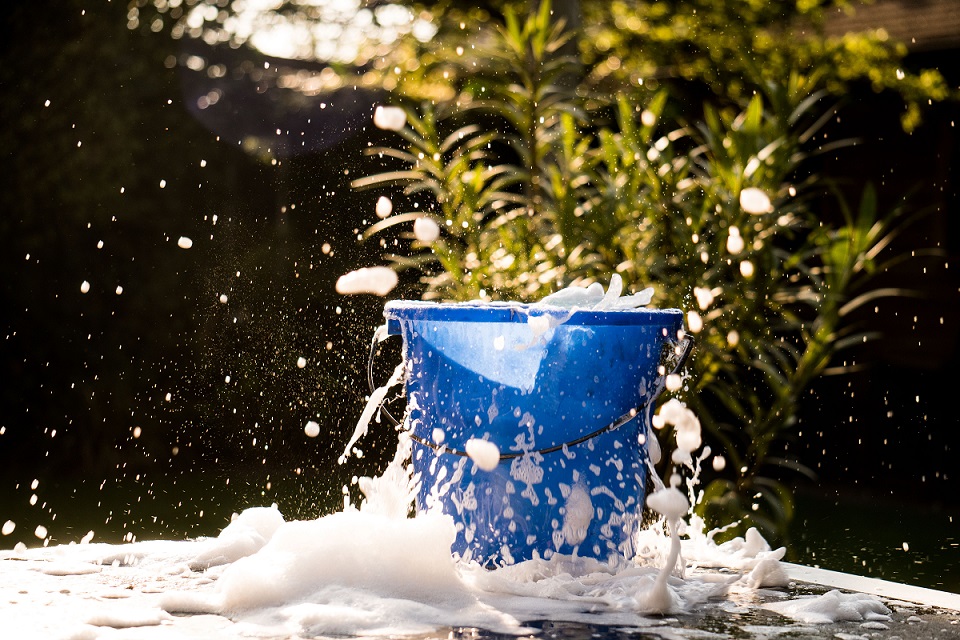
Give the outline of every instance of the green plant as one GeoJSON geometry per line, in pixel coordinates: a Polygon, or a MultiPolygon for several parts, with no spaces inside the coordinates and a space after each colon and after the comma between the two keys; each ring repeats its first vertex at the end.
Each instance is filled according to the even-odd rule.
{"type": "Polygon", "coordinates": [[[614,271],[636,287],[654,285],[656,305],[687,309],[687,327],[698,339],[684,398],[695,410],[726,465],[708,482],[698,509],[713,524],[742,519],[741,528],[759,526],[769,534],[782,536],[792,515],[792,495],[778,468],[809,473],[783,453],[784,442],[792,436],[799,396],[827,368],[836,352],[865,338],[843,321],[855,308],[876,296],[900,292],[871,289],[867,280],[897,227],[898,213],[879,217],[873,190],[866,188],[856,217],[839,201],[846,220],[833,226],[820,219],[810,202],[820,194],[805,164],[810,154],[828,150],[810,143],[834,109],[818,107],[827,94],[797,71],[782,85],[769,84],[742,105],[727,101],[704,104],[701,121],[686,123],[667,92],[625,87],[610,100],[568,80],[588,77],[578,61],[558,54],[568,37],[551,19],[546,2],[523,22],[507,9],[504,23],[476,58],[484,62],[451,100],[407,109],[408,126],[400,132],[406,148],[379,147],[368,152],[397,160],[404,167],[355,181],[355,188],[399,188],[420,207],[372,225],[365,237],[385,237],[421,217],[432,217],[444,232],[429,244],[414,240],[389,256],[399,268],[415,267],[423,273],[423,297],[459,300],[478,298],[535,300],[563,286],[607,280],[614,271]]]}
{"type": "Polygon", "coordinates": [[[779,2],[759,2],[755,0],[615,0],[603,3],[583,2],[585,36],[580,43],[586,60],[594,70],[595,83],[617,86],[630,81],[665,82],[689,95],[711,94],[723,99],[748,100],[758,87],[782,83],[783,79],[799,71],[804,86],[822,88],[834,95],[843,95],[853,85],[864,82],[875,92],[890,91],[899,94],[904,107],[901,117],[902,126],[909,131],[919,124],[922,103],[944,100],[952,93],[941,74],[930,69],[912,73],[902,60],[908,51],[903,44],[891,41],[882,29],[829,36],[824,34],[827,13],[852,12],[854,3],[847,0],[786,0],[779,2]]]}

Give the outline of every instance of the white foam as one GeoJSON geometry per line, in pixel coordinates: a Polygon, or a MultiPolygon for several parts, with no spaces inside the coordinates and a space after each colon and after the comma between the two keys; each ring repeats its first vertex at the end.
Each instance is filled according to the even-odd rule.
{"type": "Polygon", "coordinates": [[[653,583],[642,595],[642,606],[644,611],[657,614],[675,613],[682,609],[678,598],[668,585],[668,579],[680,561],[681,553],[680,531],[681,519],[689,510],[690,505],[686,498],[678,488],[681,480],[679,475],[674,474],[670,480],[670,486],[660,488],[647,497],[647,506],[664,516],[670,529],[670,550],[653,583]]]}
{"type": "Polygon", "coordinates": [[[693,292],[699,307],[701,310],[705,310],[711,306],[715,298],[712,290],[707,288],[694,287],[693,292]]]}
{"type": "Polygon", "coordinates": [[[352,448],[357,441],[366,434],[371,420],[382,404],[387,392],[402,380],[405,372],[405,364],[401,363],[396,368],[386,384],[374,390],[370,395],[366,405],[358,421],[353,434],[348,442],[338,463],[343,464],[350,455],[352,448]]]}
{"type": "Polygon", "coordinates": [[[484,471],[492,471],[497,467],[500,461],[500,449],[495,443],[479,438],[470,438],[465,445],[465,451],[478,468],[484,471]]]}
{"type": "Polygon", "coordinates": [[[735,226],[731,226],[729,230],[726,245],[727,252],[732,255],[736,255],[743,251],[745,243],[740,233],[739,228],[735,226]]]}
{"type": "Polygon", "coordinates": [[[339,277],[336,284],[336,292],[344,295],[368,293],[385,297],[398,284],[398,276],[391,268],[381,266],[359,268],[339,277]]]}
{"type": "Polygon", "coordinates": [[[397,131],[403,129],[406,124],[406,113],[401,107],[378,105],[375,110],[373,118],[374,123],[379,129],[397,131]]]}
{"type": "Polygon", "coordinates": [[[685,515],[689,509],[689,503],[686,498],[680,490],[674,487],[668,487],[651,493],[647,498],[647,506],[663,515],[670,521],[677,521],[685,515]]]}
{"type": "Polygon", "coordinates": [[[593,519],[594,509],[589,493],[583,486],[578,484],[572,487],[564,505],[564,519],[561,531],[565,542],[569,545],[574,546],[579,545],[586,537],[588,528],[593,519]]]}
{"type": "Polygon", "coordinates": [[[586,287],[572,285],[556,292],[545,297],[537,304],[569,308],[575,307],[584,308],[591,308],[602,300],[604,293],[603,286],[598,283],[593,283],[586,287]]]}
{"type": "Polygon", "coordinates": [[[647,288],[635,294],[622,296],[623,286],[622,277],[618,274],[612,274],[608,290],[604,292],[603,286],[599,283],[595,282],[585,287],[578,284],[569,286],[545,297],[533,306],[541,305],[571,309],[606,310],[631,309],[649,305],[652,300],[654,289],[647,288]]]}
{"type": "Polygon", "coordinates": [[[454,524],[448,516],[432,514],[416,518],[395,518],[348,509],[313,521],[288,522],[278,529],[269,542],[259,553],[240,559],[225,570],[217,583],[223,610],[255,609],[297,601],[323,590],[359,589],[388,598],[400,598],[422,602],[440,602],[462,607],[474,600],[460,582],[452,557],[447,551],[455,536],[454,524]]]}
{"type": "Polygon", "coordinates": [[[47,575],[57,576],[80,575],[85,575],[100,572],[102,568],[98,565],[87,562],[79,561],[54,561],[41,568],[41,572],[47,575]]]}
{"type": "Polygon", "coordinates": [[[268,542],[285,521],[276,508],[259,507],[245,510],[223,529],[219,536],[215,539],[205,541],[204,548],[190,560],[190,565],[196,568],[205,568],[232,563],[257,552],[268,542]]]}
{"type": "Polygon", "coordinates": [[[660,410],[653,420],[653,425],[658,428],[662,428],[667,425],[673,425],[675,433],[677,447],[672,454],[673,463],[690,465],[692,461],[692,453],[702,446],[701,426],[696,415],[675,398],[672,398],[661,406],[660,410]]]}
{"type": "Polygon", "coordinates": [[[415,219],[413,227],[414,234],[417,240],[425,244],[430,244],[436,241],[440,235],[440,229],[436,222],[431,218],[425,217],[415,219]]]}
{"type": "Polygon", "coordinates": [[[620,299],[622,293],[623,287],[622,277],[618,274],[612,274],[608,288],[603,297],[593,308],[597,310],[601,310],[614,308],[620,299]]]}
{"type": "Polygon", "coordinates": [[[392,213],[393,207],[392,201],[385,196],[380,196],[377,201],[375,207],[376,215],[380,218],[387,218],[392,213]]]}
{"type": "Polygon", "coordinates": [[[84,622],[89,625],[99,627],[108,627],[116,629],[127,629],[137,627],[157,626],[172,618],[170,614],[157,607],[139,607],[119,606],[115,603],[98,603],[92,606],[93,610],[86,618],[84,622]]]}
{"type": "Polygon", "coordinates": [[[767,603],[763,607],[799,621],[812,624],[826,624],[842,621],[891,621],[891,612],[876,596],[859,593],[843,593],[837,590],[832,590],[825,594],[777,602],[767,603]]]}

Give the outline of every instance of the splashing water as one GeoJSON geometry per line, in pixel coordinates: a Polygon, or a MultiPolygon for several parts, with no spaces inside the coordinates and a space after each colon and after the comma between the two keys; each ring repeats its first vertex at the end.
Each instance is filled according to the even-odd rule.
{"type": "MultiPolygon", "coordinates": [[[[470,627],[519,636],[537,632],[527,622],[544,619],[655,630],[669,623],[650,614],[687,612],[712,599],[782,583],[770,566],[777,566],[783,549],[772,552],[756,531],[718,546],[692,522],[684,522],[686,501],[675,480],[650,496],[651,505],[667,516],[671,532],[667,538],[662,520],[640,533],[635,561],[617,569],[594,559],[556,554],[492,570],[470,562],[456,562],[449,551],[457,531],[452,517],[436,512],[408,516],[417,484],[406,462],[410,454],[410,437],[401,432],[395,457],[381,476],[358,480],[365,499],[358,505],[346,504],[342,511],[311,521],[285,522],[275,507],[250,508],[239,515],[218,537],[178,542],[160,541],[120,545],[82,544],[21,551],[15,556],[22,561],[3,570],[9,581],[0,588],[0,603],[21,601],[42,590],[42,607],[56,607],[58,616],[37,615],[35,608],[0,604],[0,626],[21,638],[99,638],[104,627],[127,629],[128,638],[269,637],[389,636],[427,634],[445,627],[470,627]],[[736,569],[737,574],[683,577],[681,554],[701,567],[713,565],[736,569]],[[114,571],[122,571],[121,583],[136,582],[138,588],[111,596],[114,571]],[[79,597],[78,580],[85,580],[99,598],[79,597]],[[42,561],[43,572],[24,567],[23,560],[42,561]]],[[[884,621],[885,607],[873,596],[828,595],[770,604],[771,609],[807,623],[838,620],[884,621]]],[[[569,525],[575,536],[575,507],[569,525]]]]}
{"type": "MultiPolygon", "coordinates": [[[[701,446],[699,421],[679,400],[669,400],[656,415],[655,425],[673,425],[677,443],[670,461],[691,476],[684,496],[680,472],[671,474],[666,483],[651,472],[654,488],[646,504],[662,517],[637,535],[633,560],[616,567],[592,558],[555,554],[493,569],[450,555],[458,527],[453,518],[436,510],[410,515],[420,480],[411,465],[411,434],[399,431],[396,454],[381,476],[357,479],[363,498],[358,506],[346,502],[342,511],[311,521],[285,521],[275,507],[248,508],[215,538],[106,545],[90,543],[17,551],[13,557],[43,562],[43,572],[4,561],[9,586],[0,586],[0,628],[26,631],[16,637],[97,638],[101,628],[152,627],[156,632],[134,638],[382,636],[426,634],[443,627],[474,627],[517,636],[536,632],[528,622],[543,619],[655,629],[666,623],[655,615],[687,613],[700,603],[730,594],[788,583],[780,562],[785,549],[772,550],[756,529],[718,546],[690,510],[701,462],[709,458],[709,448],[696,455],[701,446]],[[110,580],[108,568],[129,570],[124,580],[140,585],[129,602],[107,598],[70,598],[71,590],[43,584],[53,576],[110,580]],[[2,604],[25,599],[14,592],[44,591],[43,607],[57,607],[58,616],[38,616],[34,609],[2,604]],[[729,572],[686,576],[688,567],[724,567],[729,572]],[[181,635],[169,625],[181,621],[195,635],[181,635]],[[184,619],[182,613],[205,614],[184,619]]],[[[883,621],[890,612],[874,597],[835,593],[772,604],[768,608],[807,623],[842,620],[883,621]]],[[[591,495],[573,486],[566,498],[561,534],[575,544],[592,516],[591,495]]],[[[344,451],[341,464],[365,432],[389,389],[401,381],[406,369],[401,363],[388,383],[373,393],[344,451]]],[[[621,288],[611,283],[611,289],[563,293],[556,301],[617,307],[621,288]]],[[[468,444],[470,458],[481,470],[499,463],[499,451],[494,443],[477,439],[468,444]]],[[[660,450],[652,431],[645,436],[653,454],[660,450]]]]}
{"type": "MultiPolygon", "coordinates": [[[[646,504],[664,518],[659,527],[641,534],[646,557],[638,554],[631,565],[630,610],[638,614],[661,614],[683,612],[685,604],[700,597],[683,593],[683,582],[677,583],[673,578],[676,569],[683,575],[681,534],[686,534],[689,540],[697,540],[697,555],[704,557],[708,548],[715,558],[724,554],[703,531],[701,522],[696,530],[683,519],[689,514],[691,502],[680,489],[682,477],[672,473],[667,487],[650,464],[655,489],[646,504]]],[[[575,309],[611,310],[629,309],[648,304],[652,297],[652,289],[624,298],[622,278],[614,274],[606,293],[598,282],[586,287],[570,287],[545,298],[539,305],[567,308],[572,311],[564,318],[548,315],[529,315],[528,322],[535,339],[567,320],[575,309]]],[[[591,574],[599,571],[607,576],[602,580],[594,579],[592,597],[598,597],[609,588],[611,594],[624,592],[622,571],[591,559],[549,552],[547,556],[518,564],[529,568],[530,561],[537,565],[536,574],[551,574],[553,583],[568,575],[571,581],[580,580],[588,568],[591,574]]],[[[695,461],[692,454],[701,447],[700,425],[695,415],[677,400],[672,398],[655,417],[652,424],[661,428],[668,424],[673,426],[677,445],[671,457],[673,464],[695,470],[694,479],[699,475],[699,463],[709,455],[709,451],[695,461]]],[[[574,547],[582,541],[594,511],[589,494],[577,486],[565,492],[564,522],[555,525],[554,534],[574,547]]],[[[754,586],[780,584],[783,575],[775,568],[784,551],[771,552],[765,543],[737,548],[743,555],[738,559],[739,567],[751,571],[749,579],[754,586]],[[767,568],[760,572],[752,571],[763,562],[767,568]]],[[[389,388],[399,383],[408,368],[401,364],[386,385],[373,392],[340,461],[344,462],[354,444],[363,436],[389,388]]],[[[466,453],[481,471],[493,471],[500,462],[500,451],[496,444],[474,437],[466,442],[466,453]]],[[[469,555],[459,566],[462,575],[470,575],[474,584],[491,585],[486,568],[481,570],[476,562],[469,562],[469,555]]],[[[512,461],[511,477],[525,477],[530,474],[514,474],[512,468],[520,464],[539,466],[535,456],[524,455],[512,461]]],[[[441,479],[432,496],[432,504],[437,508],[453,480],[444,484],[441,479]]],[[[654,462],[659,461],[659,444],[651,432],[646,437],[654,462]]],[[[502,575],[526,575],[523,570],[501,566],[502,575]]],[[[385,325],[377,330],[374,341],[385,340],[387,329],[385,325]]],[[[725,584],[706,589],[711,592],[727,588],[725,584]]],[[[471,504],[458,504],[458,509],[475,509],[471,504]]],[[[503,550],[508,565],[513,563],[508,550],[503,550]]],[[[434,439],[438,444],[444,440],[442,433],[434,439]]],[[[756,530],[751,530],[751,537],[760,537],[756,530]]],[[[438,508],[425,511],[434,516],[438,508]]],[[[693,590],[700,594],[702,584],[693,590]]],[[[572,583],[564,588],[576,590],[572,583]]],[[[536,467],[529,472],[543,471],[536,467]]],[[[533,589],[530,593],[545,593],[533,589]]]]}

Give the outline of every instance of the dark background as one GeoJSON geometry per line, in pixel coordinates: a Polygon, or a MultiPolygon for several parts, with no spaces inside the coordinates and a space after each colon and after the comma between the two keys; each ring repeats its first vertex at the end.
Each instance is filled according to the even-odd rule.
{"type": "MultiPolygon", "coordinates": [[[[311,518],[338,508],[352,476],[376,472],[391,453],[394,439],[386,424],[360,445],[368,454],[341,467],[335,462],[361,413],[366,349],[384,300],[367,296],[345,297],[333,293],[337,276],[356,267],[381,263],[378,246],[357,242],[379,193],[350,191],[349,180],[377,169],[361,152],[385,138],[369,124],[376,94],[351,89],[309,98],[270,84],[279,64],[250,52],[173,40],[165,30],[127,29],[124,3],[21,2],[3,11],[0,36],[0,520],[18,525],[0,546],[41,543],[32,532],[43,524],[53,544],[76,540],[92,528],[98,539],[216,534],[234,511],[276,501],[287,518],[311,518]],[[196,52],[246,72],[215,78],[189,69],[184,61],[196,52]],[[302,429],[310,419],[322,425],[319,438],[308,438],[302,429]],[[217,104],[198,108],[198,98],[219,90],[217,104]],[[181,235],[193,239],[192,249],[177,246],[181,235]]],[[[892,207],[909,193],[908,207],[928,213],[897,241],[915,258],[878,277],[890,287],[907,287],[920,294],[872,304],[857,320],[883,337],[841,357],[861,366],[849,374],[821,379],[802,405],[794,456],[819,474],[816,480],[794,478],[800,500],[795,520],[794,559],[817,563],[831,546],[823,541],[866,527],[869,567],[858,554],[842,550],[830,565],[845,570],[876,567],[885,577],[927,581],[924,573],[958,572],[959,513],[956,458],[960,437],[955,411],[958,325],[958,144],[956,103],[932,105],[913,135],[898,128],[899,103],[866,87],[854,89],[843,101],[829,138],[858,137],[858,145],[821,159],[821,169],[855,198],[867,180],[878,187],[881,206],[892,207]],[[928,569],[883,571],[886,554],[913,538],[914,556],[928,569]]],[[[954,88],[960,84],[957,50],[914,52],[908,64],[939,69],[954,88]]],[[[411,283],[405,281],[393,296],[413,296],[411,283]]],[[[948,578],[929,576],[929,584],[951,586],[948,578]]]]}
{"type": "MultiPolygon", "coordinates": [[[[2,290],[0,504],[19,528],[3,545],[32,540],[35,526],[42,523],[61,542],[92,526],[106,539],[142,525],[142,533],[218,532],[232,512],[255,502],[297,503],[284,512],[304,518],[342,505],[341,488],[353,474],[376,471],[375,456],[345,468],[335,465],[364,401],[362,355],[382,308],[382,300],[334,294],[335,278],[350,269],[379,262],[379,249],[359,245],[355,233],[372,214],[377,194],[353,194],[347,185],[355,175],[373,170],[361,149],[383,133],[369,125],[373,96],[352,90],[308,100],[275,87],[263,56],[248,55],[247,72],[216,81],[185,66],[197,46],[145,28],[129,31],[122,3],[19,3],[3,17],[0,130],[0,228],[7,250],[2,253],[2,290]],[[224,89],[219,103],[202,114],[196,100],[214,89],[224,89]],[[316,440],[303,435],[307,419],[324,425],[316,440]],[[177,247],[181,235],[194,240],[189,251],[177,247]],[[72,508],[84,515],[76,524],[64,515],[72,508]],[[89,496],[83,500],[65,499],[75,491],[89,496]],[[168,526],[150,522],[159,511],[168,526]]],[[[238,52],[203,50],[214,61],[238,52]]]]}

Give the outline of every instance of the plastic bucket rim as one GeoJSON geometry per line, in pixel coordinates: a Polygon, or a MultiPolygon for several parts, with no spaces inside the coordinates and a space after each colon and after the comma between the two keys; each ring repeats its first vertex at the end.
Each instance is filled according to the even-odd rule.
{"type": "MultiPolygon", "coordinates": [[[[549,315],[573,326],[631,326],[656,325],[668,328],[679,325],[682,329],[683,311],[672,307],[667,309],[644,307],[640,308],[610,309],[567,308],[535,303],[467,302],[442,302],[394,300],[386,303],[383,314],[389,323],[409,321],[447,322],[506,323],[526,323],[530,317],[549,315]]],[[[391,333],[398,333],[398,327],[390,326],[391,333]]]]}

